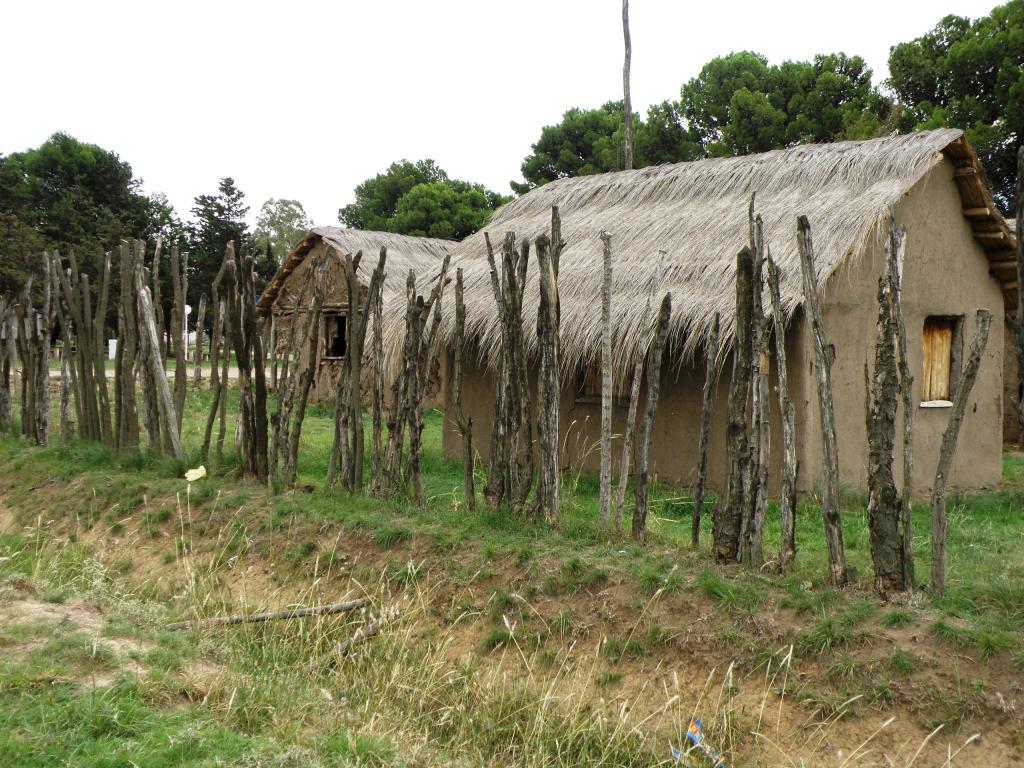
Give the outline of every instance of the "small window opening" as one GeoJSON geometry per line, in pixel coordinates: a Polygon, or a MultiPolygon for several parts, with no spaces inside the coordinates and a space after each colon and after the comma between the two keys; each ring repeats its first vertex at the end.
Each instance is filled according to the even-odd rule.
{"type": "MultiPolygon", "coordinates": [[[[576,404],[595,404],[600,405],[602,401],[602,394],[603,382],[601,368],[591,368],[578,375],[576,389],[575,400],[576,404]]],[[[628,407],[628,397],[624,397],[613,385],[613,392],[612,403],[613,407],[628,407]]]]}
{"type": "Polygon", "coordinates": [[[325,337],[325,358],[344,358],[347,349],[346,328],[346,315],[324,315],[325,337]]]}
{"type": "Polygon", "coordinates": [[[925,319],[922,338],[923,348],[923,369],[922,400],[923,404],[945,405],[951,403],[960,379],[963,344],[963,316],[930,316],[925,319]]]}

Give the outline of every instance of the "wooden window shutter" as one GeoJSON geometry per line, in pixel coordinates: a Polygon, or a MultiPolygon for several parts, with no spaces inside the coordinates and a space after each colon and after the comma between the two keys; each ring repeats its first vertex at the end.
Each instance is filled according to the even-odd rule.
{"type": "Polygon", "coordinates": [[[923,374],[922,399],[927,401],[947,400],[951,399],[950,382],[951,363],[955,318],[929,317],[925,321],[923,333],[924,370],[923,374]]]}

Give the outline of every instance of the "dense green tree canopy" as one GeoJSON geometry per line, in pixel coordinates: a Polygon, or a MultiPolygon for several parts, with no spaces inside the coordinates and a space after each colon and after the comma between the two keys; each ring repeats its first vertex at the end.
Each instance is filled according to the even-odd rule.
{"type": "Polygon", "coordinates": [[[411,235],[460,240],[477,231],[487,224],[494,209],[491,199],[481,186],[463,183],[444,183],[436,182],[417,185],[399,199],[395,214],[390,224],[391,231],[411,235]]]}
{"type": "MultiPolygon", "coordinates": [[[[510,182],[512,189],[519,194],[559,178],[588,175],[624,169],[625,118],[623,101],[611,101],[596,109],[571,108],[565,112],[560,123],[542,128],[540,139],[532,146],[532,153],[524,159],[520,169],[526,182],[510,182]]],[[[634,167],[641,167],[652,164],[695,159],[700,149],[684,125],[677,106],[669,100],[650,107],[647,122],[634,114],[634,167]]]]}
{"type": "Polygon", "coordinates": [[[871,85],[871,71],[860,57],[840,53],[816,56],[812,62],[787,62],[770,66],[762,55],[745,51],[714,59],[705,65],[698,76],[685,84],[681,91],[681,107],[687,123],[703,151],[708,156],[740,155],[811,142],[828,142],[845,139],[867,138],[877,133],[890,114],[891,104],[871,85]]]}
{"type": "MultiPolygon", "coordinates": [[[[192,210],[192,219],[188,228],[189,281],[188,300],[195,307],[198,303],[200,294],[209,290],[223,260],[227,243],[233,240],[237,253],[243,247],[249,247],[249,233],[245,218],[249,210],[244,194],[230,177],[220,179],[217,193],[196,196],[192,210]]],[[[268,279],[272,276],[273,266],[263,265],[261,277],[268,279]]]]}
{"type": "Polygon", "coordinates": [[[888,85],[906,109],[899,123],[902,130],[951,126],[964,129],[986,168],[995,198],[1006,213],[1014,210],[1017,152],[1024,138],[1024,0],[1014,0],[994,9],[990,15],[974,21],[955,16],[944,17],[930,32],[912,41],[895,46],[890,52],[888,85]]]}
{"type": "Polygon", "coordinates": [[[339,221],[350,228],[389,232],[389,223],[395,213],[399,199],[417,185],[449,181],[447,174],[431,158],[413,163],[407,160],[392,163],[386,171],[362,182],[355,189],[356,202],[339,209],[339,221]]]}
{"type": "Polygon", "coordinates": [[[339,210],[339,220],[347,226],[354,228],[451,239],[462,239],[485,225],[494,211],[509,199],[480,185],[453,179],[430,158],[413,163],[407,160],[392,163],[385,172],[363,182],[355,189],[357,201],[339,210]]]}
{"type": "Polygon", "coordinates": [[[253,235],[254,246],[258,252],[266,254],[268,259],[278,267],[282,260],[312,227],[311,223],[301,203],[295,200],[271,198],[263,203],[255,227],[253,235]]]}
{"type": "MultiPolygon", "coordinates": [[[[636,167],[698,159],[702,157],[747,154],[809,142],[825,142],[848,138],[865,138],[879,133],[892,108],[890,102],[871,85],[871,72],[861,58],[842,54],[819,55],[812,62],[789,62],[770,66],[762,55],[744,51],[713,59],[704,66],[699,75],[682,86],[680,102],[666,101],[651,106],[644,121],[635,115],[634,162],[636,167]]],[[[589,111],[576,108],[567,111],[558,125],[546,126],[521,167],[525,182],[510,184],[518,194],[555,179],[623,169],[624,159],[624,107],[620,100],[589,111]]]]}
{"type": "Polygon", "coordinates": [[[100,252],[108,250],[122,238],[146,236],[153,227],[150,202],[139,190],[141,182],[133,177],[131,166],[113,153],[95,145],[83,143],[64,133],[55,133],[39,148],[0,157],[0,252],[0,291],[16,291],[27,277],[26,268],[38,273],[39,253],[43,248],[77,251],[83,270],[92,271],[92,263],[100,252]]]}

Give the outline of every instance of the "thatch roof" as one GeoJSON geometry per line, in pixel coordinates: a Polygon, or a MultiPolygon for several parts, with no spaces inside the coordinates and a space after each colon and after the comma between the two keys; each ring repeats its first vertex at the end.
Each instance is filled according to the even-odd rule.
{"type": "MultiPolygon", "coordinates": [[[[559,206],[565,245],[560,264],[562,360],[568,371],[600,355],[601,229],[611,232],[614,257],[613,322],[615,368],[623,374],[645,347],[647,334],[641,319],[659,250],[667,251],[667,270],[657,293],[672,292],[671,344],[677,361],[702,350],[715,313],[720,313],[725,349],[733,334],[735,293],[734,278],[737,251],[749,241],[747,213],[750,195],[756,191],[757,209],[764,219],[766,241],[782,272],[781,293],[788,318],[803,300],[796,236],[796,216],[807,215],[812,223],[819,282],[823,283],[864,241],[873,228],[884,222],[888,208],[945,156],[955,163],[965,209],[977,209],[970,220],[976,231],[1001,232],[978,237],[996,266],[1014,242],[984,186],[977,159],[960,130],[944,129],[866,141],[802,146],[750,156],[706,160],[554,181],[527,194],[498,210],[487,229],[497,249],[507,231],[532,240],[549,229],[551,206],[559,206]]],[[[488,273],[483,231],[454,246],[452,271],[463,266],[466,280],[467,338],[475,338],[486,362],[495,363],[491,354],[500,348],[500,330],[488,273]]],[[[536,260],[532,257],[524,304],[525,337],[534,345],[538,295],[536,260]]],[[[445,299],[445,339],[452,342],[451,290],[445,299]]],[[[398,320],[397,308],[388,319],[398,320]]]]}
{"type": "Polygon", "coordinates": [[[437,272],[444,257],[457,244],[446,240],[416,237],[383,232],[358,230],[329,226],[314,228],[295,246],[285,259],[280,269],[264,290],[257,305],[260,314],[268,313],[289,276],[302,263],[313,248],[322,242],[332,247],[342,256],[363,251],[363,256],[356,275],[366,285],[374,267],[381,247],[387,246],[386,277],[384,287],[384,303],[390,305],[390,299],[399,297],[404,308],[405,282],[410,268],[420,275],[433,277],[437,272]]]}

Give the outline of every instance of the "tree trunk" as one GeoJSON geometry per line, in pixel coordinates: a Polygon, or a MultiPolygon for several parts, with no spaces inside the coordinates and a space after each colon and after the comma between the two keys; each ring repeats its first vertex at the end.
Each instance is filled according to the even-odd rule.
{"type": "MultiPolygon", "coordinates": [[[[297,403],[294,408],[294,418],[290,426],[285,422],[284,433],[287,437],[286,456],[284,474],[285,485],[292,485],[296,481],[300,439],[310,391],[316,372],[315,364],[319,338],[320,321],[325,291],[327,259],[319,267],[315,278],[313,300],[309,319],[306,325],[307,357],[308,363],[299,380],[297,388],[297,403]]],[[[291,403],[286,418],[291,414],[291,403]]]]}
{"type": "Polygon", "coordinates": [[[894,351],[896,334],[893,320],[891,285],[888,274],[883,274],[879,281],[878,295],[879,309],[877,324],[874,371],[870,381],[870,406],[867,413],[868,463],[868,497],[867,512],[870,547],[875,576],[875,590],[885,599],[893,592],[902,592],[906,589],[903,544],[900,528],[900,505],[893,476],[896,418],[899,382],[894,351]]]}
{"type": "Polygon", "coordinates": [[[465,415],[462,404],[462,378],[464,361],[465,329],[465,316],[463,270],[458,268],[456,274],[455,297],[455,317],[454,348],[452,354],[453,388],[453,408],[455,421],[462,437],[463,445],[464,485],[464,500],[467,510],[475,512],[474,461],[472,438],[472,417],[465,415]]]}
{"type": "Polygon", "coordinates": [[[416,503],[422,505],[426,503],[426,496],[421,473],[421,452],[423,425],[423,399],[429,373],[433,366],[437,347],[443,291],[447,281],[447,272],[451,258],[446,254],[435,285],[426,303],[420,296],[417,301],[414,354],[413,359],[414,367],[409,387],[410,399],[407,410],[410,419],[409,428],[410,436],[409,473],[416,503]],[[426,326],[431,323],[429,334],[426,326]]]}
{"type": "MultiPolygon", "coordinates": [[[[139,443],[139,429],[136,396],[136,361],[139,345],[139,334],[138,301],[135,274],[144,267],[145,244],[140,240],[131,245],[123,242],[119,253],[121,284],[121,292],[119,306],[119,337],[117,341],[118,351],[115,362],[117,445],[121,450],[137,447],[139,443]]],[[[151,390],[146,394],[150,399],[151,417],[156,416],[156,442],[153,446],[156,451],[160,449],[158,406],[155,393],[151,390]]]]}
{"type": "Polygon", "coordinates": [[[384,478],[383,489],[393,493],[398,488],[401,482],[404,445],[404,429],[407,421],[406,408],[408,399],[409,373],[412,369],[412,360],[414,340],[412,330],[415,325],[416,298],[415,275],[411,269],[407,277],[406,294],[406,317],[402,359],[391,386],[391,399],[387,419],[388,438],[385,451],[383,471],[384,478]]]}
{"type": "Polygon", "coordinates": [[[910,369],[907,348],[908,343],[901,298],[902,284],[902,273],[906,240],[906,228],[895,224],[894,218],[890,210],[889,225],[889,238],[887,242],[887,270],[890,284],[889,293],[897,342],[900,401],[902,405],[903,462],[902,479],[903,484],[900,504],[902,523],[904,582],[906,589],[914,589],[916,585],[913,556],[912,512],[914,435],[913,428],[914,407],[913,402],[913,377],[910,369]]]}
{"type": "Polygon", "coordinates": [[[725,498],[716,505],[714,516],[714,543],[716,558],[719,563],[732,563],[738,559],[742,524],[746,502],[744,479],[749,471],[749,453],[747,427],[751,353],[751,334],[753,255],[748,245],[738,252],[736,274],[736,307],[733,372],[728,405],[726,481],[725,498]]]}
{"type": "Polygon", "coordinates": [[[494,509],[499,508],[506,497],[506,475],[505,470],[507,459],[506,411],[508,407],[509,389],[507,378],[510,367],[508,362],[509,348],[506,331],[505,302],[502,287],[503,278],[499,278],[493,250],[488,233],[485,232],[485,238],[492,290],[497,307],[497,312],[501,329],[501,344],[499,364],[496,374],[495,409],[492,427],[491,450],[491,459],[488,471],[488,479],[483,491],[486,502],[494,509]]]}
{"type": "MultiPolygon", "coordinates": [[[[611,235],[602,229],[600,236],[603,246],[602,317],[602,339],[601,370],[602,376],[600,449],[601,453],[599,517],[602,525],[608,527],[611,522],[611,502],[612,400],[613,396],[612,377],[612,343],[611,320],[612,264],[611,235]]],[[[631,161],[631,132],[627,129],[626,149],[628,161],[631,161]]],[[[626,17],[628,0],[623,0],[623,16],[624,28],[628,29],[626,17]]],[[[628,93],[628,76],[624,73],[627,95],[628,93]]],[[[628,52],[626,70],[628,71],[628,52]]]]}
{"type": "Polygon", "coordinates": [[[170,390],[159,354],[160,344],[153,307],[148,287],[143,284],[141,270],[136,268],[135,279],[141,319],[141,329],[146,335],[146,343],[148,350],[147,359],[156,388],[155,393],[160,412],[162,433],[166,434],[173,455],[179,462],[184,460],[177,428],[178,423],[170,390]]]}
{"type": "Polygon", "coordinates": [[[164,308],[162,294],[161,269],[162,237],[158,236],[156,240],[151,272],[152,290],[152,300],[160,343],[158,350],[158,357],[162,366],[167,356],[166,339],[170,330],[165,321],[164,308]]]}
{"type": "Polygon", "coordinates": [[[947,530],[946,505],[946,488],[955,453],[960,430],[970,394],[976,379],[986,345],[993,314],[988,309],[979,309],[976,313],[974,338],[972,344],[970,357],[963,371],[955,393],[948,423],[943,435],[931,500],[932,514],[932,528],[931,539],[932,547],[931,586],[934,593],[941,596],[944,592],[946,569],[946,534],[947,530]]]}
{"type": "Polygon", "coordinates": [[[174,396],[174,402],[177,420],[177,428],[180,433],[184,409],[187,385],[187,333],[186,298],[184,280],[187,261],[180,259],[177,247],[171,249],[170,259],[174,300],[171,322],[175,353],[174,396]]]}
{"type": "Polygon", "coordinates": [[[708,445],[710,434],[710,426],[717,367],[716,363],[719,349],[720,323],[720,315],[715,313],[711,334],[705,349],[705,380],[703,390],[700,430],[698,440],[698,466],[697,483],[694,498],[694,508],[692,521],[691,542],[694,549],[699,548],[701,520],[706,486],[708,445]]]}
{"type": "MultiPolygon", "coordinates": [[[[211,284],[211,296],[213,308],[210,351],[211,373],[210,379],[211,403],[205,427],[201,455],[203,461],[208,461],[213,429],[223,400],[226,400],[227,378],[220,375],[221,354],[223,349],[225,365],[228,357],[226,321],[227,307],[220,290],[227,268],[227,264],[234,258],[233,243],[229,243],[220,267],[211,284]]],[[[218,440],[218,457],[222,457],[223,438],[218,440]]]]}
{"type": "Polygon", "coordinates": [[[783,452],[782,461],[782,476],[780,486],[780,552],[778,564],[780,573],[786,573],[796,558],[795,519],[797,504],[796,490],[797,466],[795,439],[795,409],[788,391],[788,374],[785,344],[786,330],[781,299],[779,270],[768,251],[767,256],[768,283],[772,301],[772,316],[778,372],[778,393],[782,431],[783,452]]]}
{"type": "Polygon", "coordinates": [[[384,357],[382,315],[384,275],[382,273],[380,283],[381,287],[372,303],[373,331],[371,350],[373,378],[371,408],[372,418],[371,492],[377,493],[381,490],[383,466],[382,424],[384,403],[384,357]]]}
{"type": "Polygon", "coordinates": [[[513,511],[523,511],[531,487],[533,469],[532,420],[529,398],[525,350],[522,329],[522,297],[525,284],[529,254],[529,243],[525,241],[517,251],[515,233],[506,233],[502,251],[502,268],[500,285],[490,241],[486,238],[492,285],[502,330],[501,364],[498,374],[498,391],[495,428],[492,444],[491,474],[484,492],[489,504],[496,507],[505,499],[513,511]]]}
{"type": "Polygon", "coordinates": [[[1018,391],[1017,414],[1020,427],[1024,432],[1024,144],[1018,150],[1016,194],[1017,207],[1016,214],[1017,270],[1018,299],[1014,324],[1018,373],[1018,391]]]}
{"type": "Polygon", "coordinates": [[[201,389],[202,379],[203,343],[205,314],[207,303],[207,297],[205,291],[200,298],[198,311],[195,328],[195,339],[193,388],[197,390],[201,389]]]}
{"type": "MultiPolygon", "coordinates": [[[[51,331],[51,308],[52,297],[50,280],[42,280],[43,294],[41,310],[38,314],[36,326],[38,356],[37,361],[34,425],[34,437],[38,445],[47,445],[49,441],[49,367],[51,331]]],[[[43,274],[49,273],[49,255],[43,254],[43,274]]]]}
{"type": "MultiPolygon", "coordinates": [[[[318,311],[317,300],[314,294],[314,310],[304,312],[308,292],[313,280],[321,280],[321,265],[317,263],[316,257],[312,257],[307,263],[307,269],[294,305],[285,345],[286,369],[292,353],[300,339],[308,346],[307,371],[315,371],[317,341],[318,311]],[[300,319],[305,316],[301,335],[299,329],[300,319]]],[[[292,417],[297,385],[296,377],[284,378],[282,385],[278,387],[274,412],[271,418],[272,435],[269,453],[269,477],[275,481],[281,479],[279,471],[282,458],[285,464],[284,483],[289,485],[294,478],[289,477],[288,466],[295,463],[290,456],[292,417]]],[[[310,382],[314,374],[310,373],[310,382]]]]}
{"type": "Polygon", "coordinates": [[[625,170],[631,170],[633,166],[633,118],[631,104],[630,77],[631,55],[632,50],[629,27],[628,8],[628,0],[623,0],[622,7],[622,18],[624,42],[624,54],[623,77],[625,124],[625,149],[624,166],[625,170]]]}
{"type": "MultiPolygon", "coordinates": [[[[560,301],[558,283],[558,270],[561,247],[559,211],[553,206],[551,238],[543,234],[536,240],[540,289],[538,328],[538,342],[541,362],[538,379],[538,390],[540,461],[536,498],[538,514],[550,525],[557,525],[560,517],[560,473],[558,444],[560,416],[559,409],[561,392],[560,375],[560,301]]],[[[610,396],[611,382],[609,368],[605,384],[608,390],[607,459],[607,473],[604,472],[604,446],[602,452],[602,487],[603,521],[607,526],[610,503],[610,396]]],[[[606,240],[606,287],[607,293],[606,310],[610,305],[610,243],[606,240]]],[[[602,433],[606,426],[602,415],[602,433]]],[[[610,337],[605,348],[610,347],[610,337]]]]}
{"type": "MultiPolygon", "coordinates": [[[[630,396],[625,426],[623,432],[623,440],[615,502],[615,530],[620,533],[623,513],[626,489],[628,481],[634,434],[639,406],[639,400],[647,349],[644,349],[638,356],[632,372],[630,396]]],[[[647,327],[650,322],[653,301],[656,290],[661,284],[665,269],[666,251],[659,251],[659,257],[652,280],[649,287],[641,327],[647,327]]],[[[648,347],[651,340],[647,340],[648,347]]]]}
{"type": "Polygon", "coordinates": [[[12,420],[11,403],[11,363],[14,352],[14,317],[13,310],[5,297],[0,296],[0,433],[10,432],[12,420]]]}
{"type": "Polygon", "coordinates": [[[741,531],[740,559],[757,569],[763,564],[762,536],[766,502],[768,429],[767,398],[767,348],[766,327],[762,303],[764,260],[764,248],[761,216],[754,216],[754,200],[752,196],[749,212],[753,264],[751,292],[751,400],[750,459],[747,481],[745,516],[741,531]]]}
{"type": "Polygon", "coordinates": [[[822,502],[822,509],[829,559],[830,581],[835,588],[845,587],[847,580],[846,565],[839,504],[839,483],[838,454],[831,377],[831,369],[834,359],[834,351],[827,341],[821,315],[810,223],[806,216],[799,216],[798,221],[798,248],[800,256],[805,298],[814,346],[823,455],[824,487],[822,502]]]}
{"type": "MultiPolygon", "coordinates": [[[[101,263],[100,288],[97,309],[93,319],[93,349],[98,387],[97,395],[100,418],[101,439],[107,446],[116,447],[116,438],[112,426],[111,411],[105,362],[105,329],[111,279],[111,253],[104,253],[101,263]]],[[[137,421],[135,435],[137,445],[137,421]]]]}
{"type": "Polygon", "coordinates": [[[637,458],[637,480],[635,488],[635,506],[632,522],[632,538],[640,544],[645,542],[648,501],[649,454],[660,389],[660,372],[666,343],[671,310],[671,294],[667,293],[663,298],[653,334],[653,341],[648,354],[647,373],[647,391],[644,420],[637,458]]]}

